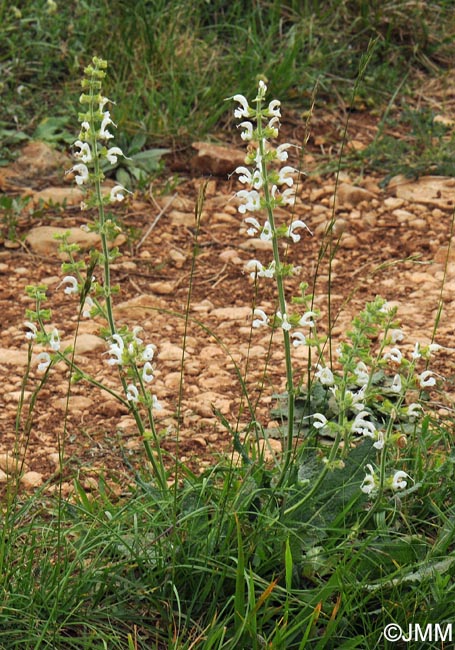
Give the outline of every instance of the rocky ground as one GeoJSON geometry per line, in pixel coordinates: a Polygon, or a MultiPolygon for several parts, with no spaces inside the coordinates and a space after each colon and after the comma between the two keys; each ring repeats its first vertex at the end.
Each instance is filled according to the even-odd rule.
{"type": "MultiPolygon", "coordinates": [[[[250,329],[254,285],[244,267],[250,259],[271,260],[268,244],[248,236],[233,197],[240,185],[226,174],[242,162],[243,153],[231,147],[196,146],[190,162],[170,158],[169,165],[179,169],[180,183],[166,195],[161,193],[165,182],[156,181],[146,194],[134,196],[117,212],[126,232],[120,241],[122,254],[113,267],[113,282],[122,285],[115,312],[117,324],[141,325],[143,341],[157,345],[154,390],[164,409],[156,414],[164,451],[177,455],[198,472],[231,445],[231,435],[213,414],[213,405],[227,418],[233,428],[242,430],[248,421],[239,376],[245,377],[250,397],[257,406],[257,419],[268,425],[273,394],[284,388],[283,354],[277,335],[270,345],[270,332],[250,329]],[[206,195],[198,232],[194,215],[198,192],[206,182],[206,195]],[[196,234],[198,247],[193,274],[192,267],[196,234]]],[[[19,217],[16,241],[4,240],[0,245],[0,377],[0,481],[17,469],[14,458],[23,458],[22,485],[28,489],[50,480],[48,490],[58,483],[60,452],[65,458],[63,491],[71,491],[73,475],[89,490],[102,474],[114,489],[121,490],[130,475],[129,465],[138,466],[145,463],[141,442],[128,411],[108,395],[81,383],[72,386],[66,419],[68,380],[64,364],[58,364],[36,402],[30,436],[17,435],[15,423],[18,401],[27,364],[24,312],[32,306],[24,291],[26,285],[39,282],[47,285],[53,323],[70,344],[75,331],[78,304],[59,287],[63,275],[52,229],[70,229],[82,246],[90,246],[80,228],[91,217],[78,209],[81,198],[62,173],[72,165],[69,159],[40,143],[29,143],[11,166],[0,170],[0,190],[9,195],[30,195],[31,201],[19,217]]],[[[455,197],[455,179],[428,176],[412,182],[400,176],[382,190],[379,177],[350,178],[342,173],[337,189],[335,176],[309,174],[300,181],[294,219],[303,219],[312,232],[289,250],[288,258],[302,270],[288,285],[291,294],[301,282],[315,283],[316,307],[320,310],[319,331],[327,331],[328,273],[327,256],[316,266],[328,222],[335,216],[334,231],[340,242],[332,265],[331,294],[334,338],[342,338],[353,315],[378,294],[398,307],[406,336],[405,347],[412,351],[415,341],[430,342],[440,299],[444,305],[435,340],[448,348],[454,347],[455,299],[455,253],[448,248],[455,197]],[[441,294],[447,259],[447,278],[441,294]]],[[[76,361],[98,380],[117,390],[120,383],[106,360],[107,343],[99,336],[99,322],[83,319],[76,344],[76,361]]],[[[451,413],[450,400],[454,392],[452,349],[441,350],[433,368],[440,374],[441,395],[435,395],[434,408],[443,416],[451,413]]],[[[41,376],[36,371],[36,350],[33,354],[25,395],[28,404],[41,376]]],[[[274,292],[260,286],[256,303],[270,313],[275,309],[274,292]]],[[[294,351],[297,376],[306,370],[306,351],[299,348],[294,351]]],[[[351,146],[365,146],[365,129],[351,135],[351,146]]],[[[314,157],[308,153],[303,160],[305,170],[314,167],[314,157]]],[[[278,451],[279,440],[270,442],[278,451]]]]}

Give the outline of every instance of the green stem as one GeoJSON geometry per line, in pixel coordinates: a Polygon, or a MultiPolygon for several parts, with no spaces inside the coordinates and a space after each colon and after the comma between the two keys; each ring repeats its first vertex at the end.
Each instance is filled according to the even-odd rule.
{"type": "MultiPolygon", "coordinates": [[[[260,102],[258,102],[257,113],[258,116],[257,121],[259,148],[261,159],[261,172],[263,180],[264,195],[267,212],[267,216],[270,226],[272,234],[272,244],[276,273],[275,273],[279,307],[283,318],[286,313],[286,303],[284,283],[282,274],[278,242],[272,204],[272,199],[269,187],[267,164],[266,164],[264,140],[262,136],[262,125],[260,111],[260,102]]],[[[286,374],[286,389],[288,400],[288,423],[284,453],[284,464],[279,483],[282,484],[287,473],[292,455],[293,447],[294,405],[294,391],[290,336],[288,331],[283,329],[283,337],[285,354],[286,374]]]]}

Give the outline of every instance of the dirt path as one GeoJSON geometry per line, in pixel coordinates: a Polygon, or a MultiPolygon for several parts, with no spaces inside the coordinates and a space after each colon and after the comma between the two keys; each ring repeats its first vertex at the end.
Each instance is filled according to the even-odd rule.
{"type": "MultiPolygon", "coordinates": [[[[284,388],[283,353],[277,339],[271,346],[269,364],[264,374],[271,336],[266,330],[251,330],[251,310],[255,287],[244,267],[250,259],[270,260],[270,252],[262,241],[248,237],[232,196],[239,187],[235,181],[212,177],[208,182],[198,239],[184,360],[184,382],[181,389],[182,344],[195,238],[194,207],[199,186],[206,181],[197,170],[175,189],[176,196],[140,247],[138,238],[124,242],[113,270],[113,282],[122,285],[116,309],[117,324],[141,325],[143,341],[157,345],[154,390],[163,407],[157,418],[164,450],[174,453],[179,439],[178,455],[196,470],[203,468],[221,451],[230,448],[230,435],[212,413],[212,404],[236,427],[247,423],[237,370],[244,375],[250,396],[257,404],[257,418],[267,426],[273,393],[284,388]]],[[[437,311],[455,196],[454,179],[422,179],[414,184],[402,179],[381,190],[377,178],[363,178],[360,187],[341,177],[335,208],[335,231],[341,238],[332,269],[332,310],[338,316],[333,332],[336,338],[344,335],[351,317],[378,294],[398,306],[406,336],[405,347],[412,351],[415,341],[429,342],[437,311]]],[[[30,439],[20,441],[20,451],[25,451],[24,486],[33,487],[52,477],[55,485],[59,464],[59,449],[64,443],[64,490],[71,490],[70,476],[76,474],[88,490],[100,474],[106,477],[115,490],[122,491],[129,464],[143,465],[142,445],[129,412],[113,399],[83,384],[72,385],[67,421],[63,425],[68,384],[65,366],[58,364],[37,403],[30,439]]],[[[63,293],[61,263],[49,238],[41,246],[29,233],[40,226],[79,228],[88,218],[69,202],[80,200],[73,195],[65,208],[49,204],[19,218],[18,237],[30,236],[25,243],[14,248],[6,241],[0,248],[0,372],[2,387],[0,395],[0,470],[10,470],[16,442],[15,415],[27,358],[27,342],[24,335],[25,309],[33,307],[23,291],[28,283],[46,284],[54,324],[69,343],[75,331],[77,304],[73,297],[63,293]]],[[[301,267],[300,274],[289,283],[289,293],[298,293],[298,282],[313,283],[324,232],[331,217],[336,182],[333,177],[309,177],[300,186],[294,217],[304,220],[313,233],[292,247],[290,260],[301,267]]],[[[82,367],[116,390],[120,384],[103,354],[108,346],[99,336],[99,323],[85,319],[81,324],[75,358],[82,367]]],[[[141,238],[173,194],[132,201],[118,215],[128,232],[134,230],[141,238]]],[[[451,255],[443,298],[444,308],[436,339],[441,346],[455,347],[455,257],[451,255]]],[[[9,194],[27,191],[36,203],[44,188],[51,186],[48,196],[59,196],[56,178],[50,173],[28,178],[24,171],[14,177],[4,171],[0,187],[9,194]]],[[[328,267],[325,259],[318,270],[316,305],[321,312],[319,329],[326,330],[328,267]]],[[[444,378],[444,391],[453,394],[453,352],[441,351],[435,365],[444,378]]],[[[275,309],[273,292],[260,286],[257,304],[271,312],[275,309]]],[[[295,350],[296,373],[306,370],[305,351],[295,350]]],[[[34,356],[26,397],[39,379],[34,356]]],[[[36,168],[36,152],[28,167],[36,168]]],[[[51,169],[63,162],[54,160],[51,169]]]]}

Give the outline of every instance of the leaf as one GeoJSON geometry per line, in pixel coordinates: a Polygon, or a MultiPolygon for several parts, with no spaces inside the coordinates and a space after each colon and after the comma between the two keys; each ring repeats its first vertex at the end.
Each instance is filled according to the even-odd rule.
{"type": "Polygon", "coordinates": [[[71,143],[74,141],[74,136],[67,130],[63,128],[67,125],[68,121],[67,117],[51,117],[43,119],[35,130],[32,137],[34,139],[50,143],[54,143],[60,141],[71,143]]]}

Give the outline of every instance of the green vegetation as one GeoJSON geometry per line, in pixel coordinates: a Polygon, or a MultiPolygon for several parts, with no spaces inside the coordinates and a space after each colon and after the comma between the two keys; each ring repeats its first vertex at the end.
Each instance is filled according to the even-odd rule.
{"type": "MultiPolygon", "coordinates": [[[[441,625],[442,631],[455,620],[455,462],[452,419],[439,420],[432,412],[425,389],[436,384],[428,365],[436,348],[416,348],[410,360],[396,348],[401,336],[397,314],[377,298],[355,317],[335,362],[331,342],[317,335],[311,297],[305,293],[286,304],[284,279],[292,270],[275,255],[272,282],[277,281],[280,309],[268,324],[283,333],[287,353],[290,346],[289,330],[304,321],[311,331],[302,343],[312,348],[313,357],[301,386],[290,371],[284,406],[277,410],[284,442],[284,455],[266,463],[262,442],[267,438],[243,384],[244,399],[252,417],[243,440],[223,417],[236,453],[197,475],[176,460],[170,464],[161,452],[153,412],[156,405],[147,385],[152,378],[153,345],[144,345],[134,325],[116,329],[109,266],[120,252],[107,246],[119,233],[106,205],[121,198],[119,185],[103,200],[100,190],[105,160],[115,159],[117,178],[142,180],[157,164],[150,147],[204,134],[231,122],[224,99],[241,91],[250,96],[260,73],[267,77],[273,95],[307,109],[316,81],[322,94],[331,99],[335,87],[347,99],[355,92],[367,105],[390,100],[400,81],[419,66],[428,70],[447,64],[453,51],[451,3],[383,2],[379,10],[373,2],[306,2],[135,2],[54,4],[51,0],[14,7],[0,6],[3,113],[0,127],[13,144],[39,129],[55,142],[67,142],[79,92],[80,65],[88,63],[94,50],[111,62],[103,93],[118,102],[116,113],[124,155],[99,144],[113,124],[98,95],[105,68],[99,62],[86,70],[75,180],[95,188],[87,203],[98,210],[98,218],[89,228],[100,233],[103,247],[85,259],[63,236],[62,249],[70,255],[62,268],[66,293],[74,293],[78,319],[86,310],[104,317],[110,364],[119,373],[118,389],[106,389],[132,412],[144,443],[145,464],[118,498],[101,478],[92,499],[75,479],[75,497],[50,496],[45,487],[27,499],[12,478],[3,497],[0,536],[0,647],[6,650],[135,649],[238,649],[342,650],[399,647],[381,636],[386,625],[396,624],[407,634],[409,625],[441,625]],[[367,52],[369,60],[363,83],[356,83],[367,52]]],[[[26,369],[16,424],[17,450],[25,448],[33,426],[33,406],[55,362],[65,362],[75,380],[101,387],[88,371],[77,367],[71,348],[60,350],[59,333],[45,329],[51,318],[43,286],[28,288],[35,307],[26,312],[30,359],[35,340],[49,350],[40,354],[42,376],[34,383],[26,369]]],[[[301,222],[274,224],[273,208],[285,203],[273,183],[291,187],[291,179],[267,168],[276,153],[265,147],[265,138],[274,139],[273,108],[256,109],[261,154],[257,170],[267,224],[256,226],[273,239],[293,237],[301,222]]],[[[415,172],[437,138],[444,138],[427,112],[402,114],[419,142],[428,142],[419,156],[412,141],[406,151],[415,172]]],[[[393,164],[382,133],[359,164],[393,164]]],[[[17,204],[3,203],[7,216],[3,227],[13,228],[17,204]]],[[[442,647],[441,641],[414,640],[414,650],[442,647]]],[[[324,250],[332,249],[332,223],[325,234],[324,250]]],[[[201,216],[202,193],[196,211],[201,216]]]]}
{"type": "MultiPolygon", "coordinates": [[[[0,139],[13,144],[26,134],[30,136],[43,118],[59,119],[61,129],[73,119],[73,107],[78,95],[77,78],[92,52],[102,54],[112,67],[107,95],[123,98],[116,112],[120,132],[130,138],[138,134],[145,138],[145,147],[185,143],[216,131],[229,119],[224,99],[233,89],[244,94],[256,85],[258,73],[266,76],[272,93],[301,111],[310,109],[312,93],[317,84],[320,101],[336,113],[340,96],[349,107],[353,88],[366,51],[370,48],[371,54],[363,80],[356,91],[355,106],[363,105],[379,113],[399,88],[396,104],[411,90],[416,70],[432,73],[449,69],[455,52],[455,27],[452,3],[446,0],[422,3],[416,0],[375,2],[369,0],[313,2],[304,0],[237,2],[194,0],[157,0],[73,2],[29,1],[12,6],[3,1],[0,8],[0,50],[2,113],[0,124],[0,139]]],[[[374,165],[388,163],[382,151],[370,150],[374,165]]]]}

